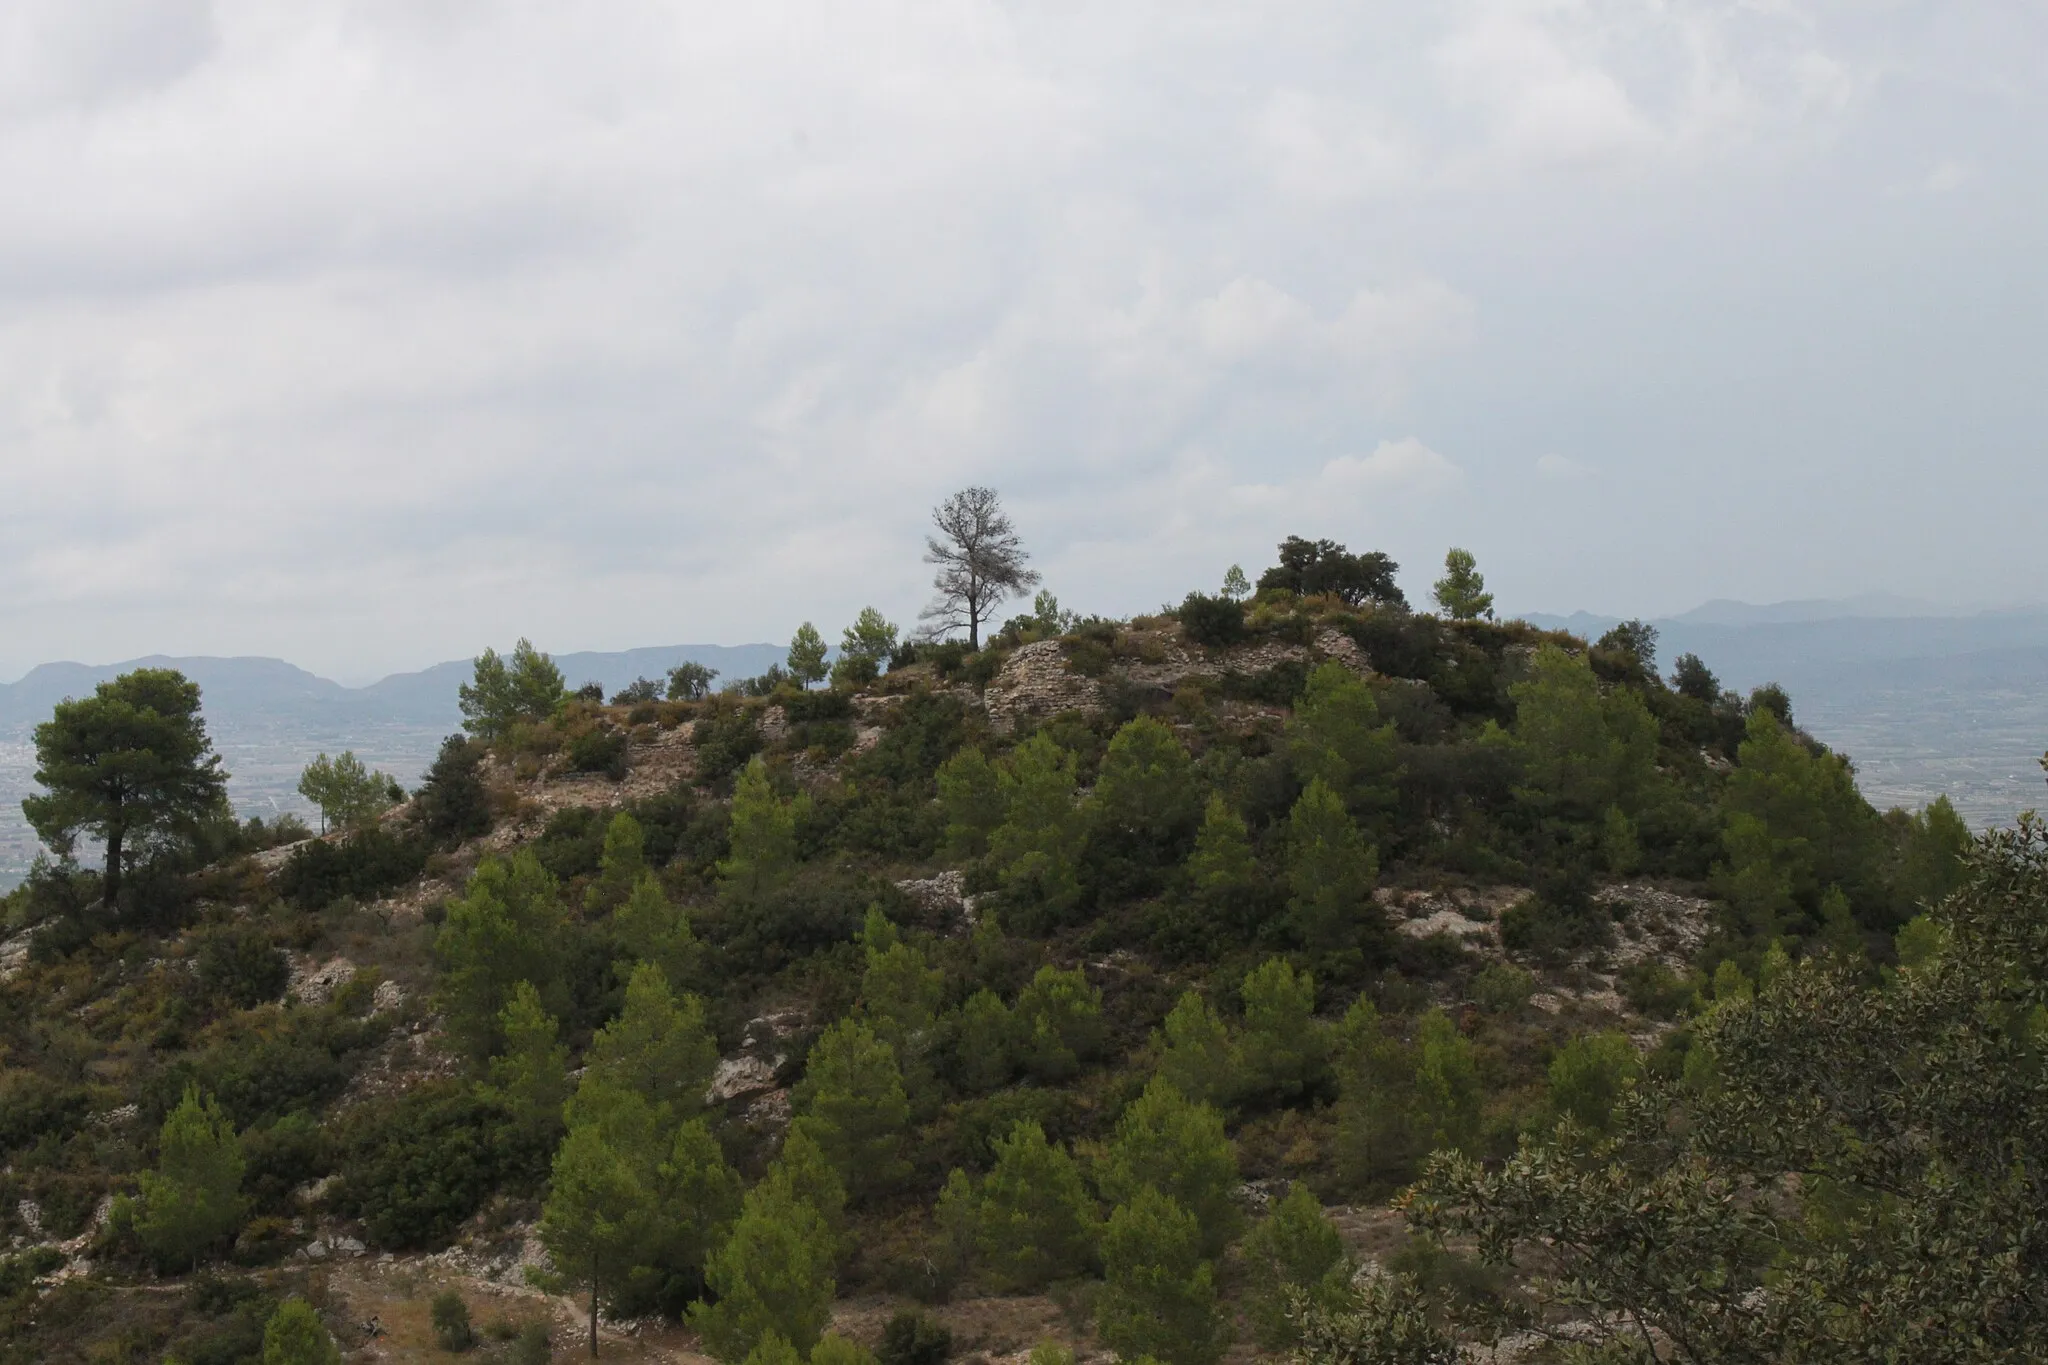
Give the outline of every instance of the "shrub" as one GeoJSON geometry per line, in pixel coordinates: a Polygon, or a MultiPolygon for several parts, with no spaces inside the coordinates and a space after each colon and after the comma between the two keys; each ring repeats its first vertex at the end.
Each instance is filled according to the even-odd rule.
{"type": "Polygon", "coordinates": [[[1696,993],[1696,984],[1653,958],[1629,965],[1619,973],[1617,984],[1624,999],[1641,1014],[1658,1019],[1673,1019],[1692,1002],[1696,993]]]}
{"type": "Polygon", "coordinates": [[[1534,977],[1526,970],[1508,963],[1493,963],[1474,975],[1470,988],[1471,998],[1478,1007],[1489,1014],[1503,1015],[1514,1013],[1526,1005],[1534,991],[1534,977]]]}
{"type": "Polygon", "coordinates": [[[876,659],[862,655],[843,655],[834,664],[830,676],[833,689],[855,690],[873,683],[879,675],[880,669],[876,659]]]}
{"type": "Polygon", "coordinates": [[[1530,896],[1501,914],[1500,935],[1504,948],[1547,962],[1561,962],[1576,953],[1612,942],[1612,919],[1604,909],[1589,902],[1561,901],[1541,896],[1530,896]]]}
{"type": "Polygon", "coordinates": [[[91,1109],[91,1094],[84,1086],[58,1082],[29,1070],[0,1071],[0,1156],[24,1148],[51,1134],[61,1139],[81,1129],[91,1109]]]}
{"type": "Polygon", "coordinates": [[[1219,597],[1213,597],[1197,592],[1190,592],[1177,613],[1184,633],[1191,642],[1205,646],[1222,647],[1241,642],[1247,634],[1242,603],[1219,597]]]}
{"type": "Polygon", "coordinates": [[[984,649],[968,658],[960,671],[964,681],[978,690],[985,689],[998,674],[1007,656],[993,649],[984,649]]]}
{"type": "Polygon", "coordinates": [[[430,841],[445,848],[489,832],[491,823],[488,795],[481,776],[481,764],[487,750],[484,745],[453,734],[445,739],[411,804],[411,812],[430,841]]]}
{"type": "Polygon", "coordinates": [[[200,933],[194,959],[197,982],[208,997],[222,999],[238,1008],[248,1008],[280,997],[289,981],[289,961],[261,929],[249,924],[214,925],[200,933]]]}
{"type": "Polygon", "coordinates": [[[663,684],[653,679],[640,677],[613,695],[610,704],[633,706],[660,700],[663,694],[663,684]]]}
{"type": "Polygon", "coordinates": [[[520,1328],[509,1353],[510,1365],[548,1365],[553,1355],[548,1327],[543,1323],[533,1322],[520,1328]]]}
{"type": "Polygon", "coordinates": [[[349,833],[338,840],[311,842],[295,850],[279,876],[279,889],[284,898],[307,909],[319,909],[345,896],[364,901],[375,900],[387,891],[414,880],[424,871],[429,851],[425,842],[396,835],[374,826],[349,833]]]}
{"type": "Polygon", "coordinates": [[[469,1350],[475,1343],[475,1334],[472,1328],[468,1306],[461,1295],[453,1290],[446,1290],[433,1297],[430,1311],[432,1325],[437,1343],[444,1350],[457,1353],[469,1350]]]}
{"type": "Polygon", "coordinates": [[[560,882],[595,874],[599,869],[608,819],[606,813],[591,807],[574,806],[557,809],[531,847],[541,866],[560,882]]]}
{"type": "Polygon", "coordinates": [[[931,645],[927,655],[940,679],[949,681],[960,671],[969,656],[968,647],[964,641],[950,640],[931,645]]]}
{"type": "Polygon", "coordinates": [[[627,737],[623,732],[604,726],[596,726],[573,738],[567,749],[567,761],[570,771],[598,773],[617,781],[627,775],[627,737]]]}
{"type": "Polygon", "coordinates": [[[357,1110],[343,1139],[345,1152],[333,1201],[339,1212],[362,1220],[371,1238],[381,1247],[403,1249],[441,1245],[500,1187],[531,1188],[546,1168],[548,1152],[532,1149],[500,1109],[473,1096],[464,1086],[451,1082],[418,1087],[397,1097],[357,1110]]]}
{"type": "Polygon", "coordinates": [[[903,1310],[894,1314],[886,1325],[877,1355],[882,1365],[942,1365],[952,1351],[952,1334],[948,1328],[925,1314],[910,1310],[903,1310]]]}
{"type": "Polygon", "coordinates": [[[691,736],[697,751],[697,777],[702,784],[718,783],[740,769],[765,746],[755,716],[727,699],[715,712],[698,720],[691,736]]]}

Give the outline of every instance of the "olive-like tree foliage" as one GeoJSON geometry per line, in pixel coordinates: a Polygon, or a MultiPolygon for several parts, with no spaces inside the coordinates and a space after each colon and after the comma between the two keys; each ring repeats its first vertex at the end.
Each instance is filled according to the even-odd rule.
{"type": "MultiPolygon", "coordinates": [[[[1932,913],[1933,948],[1879,981],[1830,953],[1780,968],[1752,993],[1730,990],[1701,1022],[1683,1080],[1643,1080],[1621,1100],[1611,1135],[1594,1134],[1570,1119],[1526,1138],[1514,1159],[1491,1169],[1461,1155],[1438,1155],[1406,1202],[1411,1223],[1427,1235],[1470,1239],[1484,1260],[1534,1271],[1521,1307],[1548,1323],[1572,1318],[1593,1338],[1575,1349],[1604,1361],[1792,1362],[2025,1360],[2048,1333],[2048,1050],[2048,826],[2029,814],[2015,828],[1987,834],[1972,853],[1965,886],[1932,913]]],[[[1382,1359],[1321,1351],[1310,1358],[1382,1359]]],[[[1466,1329],[1488,1329],[1469,1310],[1466,1329]]]]}
{"type": "Polygon", "coordinates": [[[1291,535],[1278,546],[1278,564],[1260,575],[1258,590],[1285,589],[1303,595],[1333,595],[1352,607],[1367,604],[1406,610],[1407,602],[1395,579],[1400,566],[1382,551],[1350,554],[1343,545],[1327,539],[1312,541],[1291,535]]]}
{"type": "Polygon", "coordinates": [[[102,896],[111,906],[119,893],[127,856],[191,841],[208,821],[226,813],[225,774],[212,748],[200,710],[200,688],[173,669],[140,669],[98,685],[91,697],[64,700],[34,732],[37,769],[33,777],[45,790],[22,801],[23,814],[42,842],[67,857],[81,834],[100,840],[106,852],[102,896]]]}

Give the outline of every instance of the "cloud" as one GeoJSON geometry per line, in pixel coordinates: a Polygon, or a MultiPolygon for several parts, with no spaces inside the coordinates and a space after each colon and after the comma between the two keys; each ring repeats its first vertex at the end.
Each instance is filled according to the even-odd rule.
{"type": "Polygon", "coordinates": [[[1590,466],[1562,455],[1554,453],[1547,453],[1536,460],[1537,473],[1545,479],[1557,481],[1575,481],[1590,478],[1596,471],[1590,466]]]}
{"type": "MultiPolygon", "coordinates": [[[[1884,82],[1929,52],[1984,59],[2004,130],[2032,128],[2026,47],[1951,28],[1946,45],[1908,39],[1908,28],[1805,5],[1471,0],[1416,6],[1021,7],[979,0],[888,13],[812,0],[714,11],[662,0],[591,7],[252,0],[17,0],[0,13],[0,174],[14,187],[0,241],[0,677],[52,656],[110,659],[156,650],[279,653],[354,673],[454,656],[525,633],[559,648],[769,637],[875,603],[906,616],[925,595],[916,549],[930,503],[970,479],[1000,486],[1047,565],[1120,564],[1111,591],[1145,602],[1220,555],[1252,557],[1297,529],[1433,555],[1484,516],[1512,525],[1486,465],[1539,429],[1607,468],[1642,436],[1604,425],[1641,393],[1683,402],[1695,374],[1731,391],[1756,338],[1709,325],[1732,293],[1768,317],[1818,269],[1803,258],[1773,277],[1760,248],[1795,239],[1772,214],[1826,169],[1833,241],[1866,241],[1857,188],[1922,178],[1929,153],[1868,168],[1838,149],[1893,144],[1884,82]],[[1761,244],[1718,274],[1711,261],[1730,239],[1761,244]]],[[[1967,121],[1912,146],[1966,152],[1989,194],[1992,154],[1967,121]]],[[[2031,348],[1986,332],[1994,361],[2031,348]]]]}

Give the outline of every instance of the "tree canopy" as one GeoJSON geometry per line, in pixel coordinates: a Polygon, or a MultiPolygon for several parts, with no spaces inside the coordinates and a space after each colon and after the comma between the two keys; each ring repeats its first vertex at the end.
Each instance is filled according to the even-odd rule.
{"type": "Polygon", "coordinates": [[[106,851],[101,895],[110,906],[120,893],[125,862],[194,839],[203,824],[226,814],[226,776],[212,748],[201,713],[199,687],[172,669],[140,669],[98,685],[92,697],[59,702],[51,719],[38,725],[34,733],[37,767],[34,776],[45,792],[25,798],[21,808],[38,837],[61,855],[70,855],[81,833],[99,839],[106,851]]]}
{"type": "Polygon", "coordinates": [[[980,648],[981,629],[1001,603],[1037,585],[1041,576],[1027,565],[1029,558],[995,490],[976,485],[956,492],[933,510],[933,521],[938,534],[927,537],[926,562],[937,567],[934,598],[920,616],[936,631],[966,630],[970,649],[980,648]]]}

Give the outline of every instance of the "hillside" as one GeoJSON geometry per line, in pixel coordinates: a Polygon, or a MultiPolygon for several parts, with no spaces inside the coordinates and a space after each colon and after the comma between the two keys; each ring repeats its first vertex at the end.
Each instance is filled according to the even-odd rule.
{"type": "MultiPolygon", "coordinates": [[[[0,683],[0,890],[11,889],[27,872],[38,846],[20,815],[19,801],[33,791],[32,729],[64,698],[89,694],[97,684],[142,667],[172,667],[202,686],[213,739],[231,773],[230,798],[243,816],[314,815],[295,787],[301,769],[314,753],[350,750],[405,783],[414,783],[432,759],[441,738],[461,724],[456,694],[472,669],[470,661],[448,662],[352,689],[277,659],[152,656],[109,665],[45,664],[13,683],[0,683]]],[[[662,678],[676,664],[694,660],[731,677],[757,675],[781,657],[781,650],[769,645],[678,645],[613,652],[575,652],[556,660],[574,683],[598,682],[610,695],[640,677],[662,678]]]]}
{"type": "Polygon", "coordinates": [[[354,1359],[436,1359],[428,1301],[458,1292],[498,1357],[536,1350],[517,1328],[544,1322],[567,1360],[595,1291],[606,1359],[762,1359],[764,1323],[813,1337],[827,1325],[888,1360],[1085,1358],[1254,1359],[1288,1344],[1280,1291],[1392,1277],[1450,1299],[1513,1296],[1516,1276],[1411,1232],[1386,1203],[1441,1149],[1497,1165],[1562,1117],[1606,1126],[1626,1092],[1698,1073],[1701,1020],[1802,960],[1888,968],[1966,873],[1967,831],[1949,807],[1879,815],[1779,691],[1740,697],[1696,673],[1668,686],[1624,630],[1601,639],[1267,588],[1248,604],[1194,596],[1176,617],[1012,620],[983,647],[904,646],[871,678],[845,669],[835,687],[615,706],[572,699],[445,746],[411,799],[360,831],[280,846],[248,826],[130,883],[108,908],[90,870],[59,869],[10,895],[0,959],[0,1270],[0,1361],[244,1360],[282,1297],[306,1295],[354,1359]],[[239,1156],[224,1215],[166,1225],[170,1135],[239,1156]],[[548,1247],[588,1247],[589,1264],[555,1264],[548,1247]]]}

